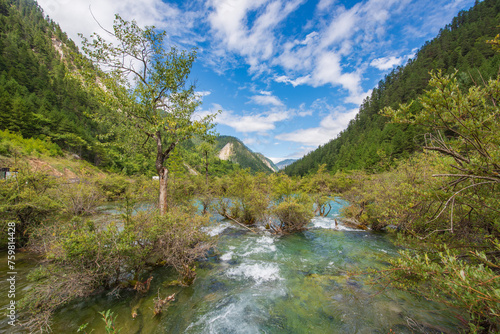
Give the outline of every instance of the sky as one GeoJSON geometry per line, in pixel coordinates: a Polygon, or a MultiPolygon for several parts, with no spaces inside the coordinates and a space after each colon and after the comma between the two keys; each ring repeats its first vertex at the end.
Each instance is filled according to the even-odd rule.
{"type": "Polygon", "coordinates": [[[145,0],[37,0],[44,12],[60,26],[76,44],[80,46],[79,32],[88,37],[93,32],[106,35],[97,22],[111,31],[115,12],[127,20],[134,20],[141,26],[153,26],[166,32],[168,45],[183,49],[197,48],[197,58],[192,69],[190,78],[203,102],[196,112],[196,117],[220,111],[216,119],[218,134],[239,137],[253,152],[259,152],[276,162],[289,158],[299,158],[336,137],[356,115],[363,100],[386,74],[398,66],[404,65],[426,41],[431,40],[461,10],[467,10],[474,4],[474,0],[284,0],[202,0],[179,1],[145,0]]]}

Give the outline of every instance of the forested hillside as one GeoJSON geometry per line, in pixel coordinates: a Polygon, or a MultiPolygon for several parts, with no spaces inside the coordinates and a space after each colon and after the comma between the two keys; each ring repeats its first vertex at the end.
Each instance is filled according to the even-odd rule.
{"type": "MultiPolygon", "coordinates": [[[[458,71],[461,86],[467,87],[473,84],[497,76],[500,64],[500,55],[496,54],[486,41],[493,39],[500,30],[500,0],[484,0],[467,11],[463,11],[431,41],[426,43],[406,65],[396,68],[381,81],[361,106],[359,112],[346,129],[328,143],[311,152],[295,163],[285,168],[287,175],[303,175],[316,171],[321,164],[325,164],[330,171],[363,169],[371,172],[384,170],[392,165],[396,159],[406,157],[423,143],[424,137],[417,127],[397,124],[389,124],[386,117],[379,115],[379,111],[388,106],[395,107],[399,104],[409,102],[424,92],[428,85],[431,71],[439,70],[449,74],[458,71]]],[[[417,103],[412,108],[422,108],[417,103]]]]}
{"type": "Polygon", "coordinates": [[[27,138],[38,138],[56,143],[63,149],[77,154],[92,162],[102,165],[111,164],[104,149],[95,138],[104,131],[84,115],[90,108],[99,108],[94,99],[81,89],[80,83],[67,77],[72,68],[71,53],[77,51],[75,44],[63,33],[58,25],[52,21],[45,19],[41,10],[32,0],[0,0],[0,129],[18,133],[27,138]]]}
{"type": "Polygon", "coordinates": [[[263,172],[267,173],[276,171],[277,169],[271,161],[259,153],[254,153],[244,145],[241,141],[234,137],[230,136],[220,136],[217,138],[217,142],[216,146],[217,152],[220,152],[226,145],[230,144],[231,152],[227,159],[222,159],[237,163],[242,168],[249,168],[255,172],[263,172]]]}
{"type": "MultiPolygon", "coordinates": [[[[12,134],[56,144],[60,149],[52,150],[52,154],[60,155],[64,151],[76,154],[94,164],[112,171],[130,174],[154,174],[154,159],[143,152],[125,150],[116,144],[121,138],[110,136],[106,128],[87,117],[89,113],[104,107],[81,86],[81,82],[77,80],[70,74],[77,70],[75,55],[80,51],[55,22],[44,16],[42,9],[33,0],[0,0],[0,131],[0,153],[7,156],[16,154],[17,144],[11,142],[12,134]]],[[[215,150],[210,150],[210,175],[221,175],[237,168],[231,161],[237,163],[243,168],[249,168],[254,172],[259,171],[270,172],[271,168],[234,138],[234,142],[240,144],[235,156],[227,161],[217,160],[215,150]]],[[[198,146],[200,141],[195,139],[184,143],[176,149],[168,166],[174,171],[183,173],[193,169],[204,174],[205,164],[202,153],[198,146]]],[[[218,143],[222,141],[227,142],[227,138],[221,138],[218,143]]]]}

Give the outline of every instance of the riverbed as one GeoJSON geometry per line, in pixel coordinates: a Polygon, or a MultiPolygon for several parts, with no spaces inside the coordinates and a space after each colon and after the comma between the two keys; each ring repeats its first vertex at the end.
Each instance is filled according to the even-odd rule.
{"type": "MultiPolygon", "coordinates": [[[[382,287],[363,275],[349,275],[354,272],[364,272],[370,268],[381,269],[387,268],[389,258],[399,256],[391,234],[351,229],[335,221],[341,204],[336,204],[329,217],[315,217],[305,232],[278,237],[261,227],[254,232],[225,220],[217,219],[204,232],[219,238],[217,249],[198,265],[196,282],[188,288],[168,285],[176,278],[176,272],[167,268],[155,270],[148,294],[140,295],[135,291],[122,290],[110,295],[105,293],[89,299],[72,303],[57,312],[52,325],[53,333],[75,333],[82,324],[88,323],[87,332],[94,328],[94,334],[105,333],[104,324],[99,312],[110,309],[116,316],[116,324],[121,334],[144,333],[391,333],[456,333],[461,329],[458,312],[442,305],[427,301],[410,294],[382,287]],[[158,296],[162,298],[175,293],[175,299],[161,315],[153,317],[153,299],[158,296]]],[[[18,273],[17,278],[18,298],[29,286],[24,276],[37,262],[27,253],[18,255],[18,273]]],[[[25,333],[19,326],[11,328],[3,316],[0,325],[0,333],[25,333]]],[[[2,253],[0,268],[3,282],[6,278],[6,254],[2,253]]],[[[8,298],[0,298],[0,304],[3,314],[8,298]]],[[[6,297],[6,284],[2,284],[0,293],[6,297]]]]}

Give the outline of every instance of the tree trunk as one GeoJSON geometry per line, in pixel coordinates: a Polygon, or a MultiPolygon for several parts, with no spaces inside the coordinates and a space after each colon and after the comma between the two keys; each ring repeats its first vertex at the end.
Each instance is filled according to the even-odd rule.
{"type": "Polygon", "coordinates": [[[160,214],[162,216],[166,214],[168,210],[167,199],[167,189],[168,173],[168,169],[164,167],[162,167],[158,173],[159,175],[159,205],[158,203],[160,214]]]}
{"type": "Polygon", "coordinates": [[[208,191],[208,170],[209,166],[208,155],[208,151],[205,151],[205,157],[206,161],[205,168],[205,175],[207,191],[208,191]]]}

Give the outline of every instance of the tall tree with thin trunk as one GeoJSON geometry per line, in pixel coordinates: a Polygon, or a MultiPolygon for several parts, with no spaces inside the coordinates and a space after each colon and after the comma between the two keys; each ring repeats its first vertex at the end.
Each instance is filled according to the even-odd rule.
{"type": "Polygon", "coordinates": [[[195,50],[187,51],[165,46],[165,32],[159,32],[153,27],[140,28],[135,21],[129,22],[116,15],[112,32],[105,30],[116,43],[109,42],[98,34],[91,35],[92,41],[81,35],[84,52],[93,63],[83,67],[82,73],[86,84],[107,107],[107,111],[90,114],[94,119],[105,124],[109,130],[108,136],[121,137],[128,149],[135,148],[154,151],[156,155],[155,167],[159,177],[159,208],[162,215],[167,211],[167,190],[168,170],[165,165],[168,158],[178,144],[194,136],[207,136],[215,124],[211,123],[216,115],[194,118],[194,111],[201,101],[194,91],[195,86],[187,82],[196,54],[195,50]]]}

